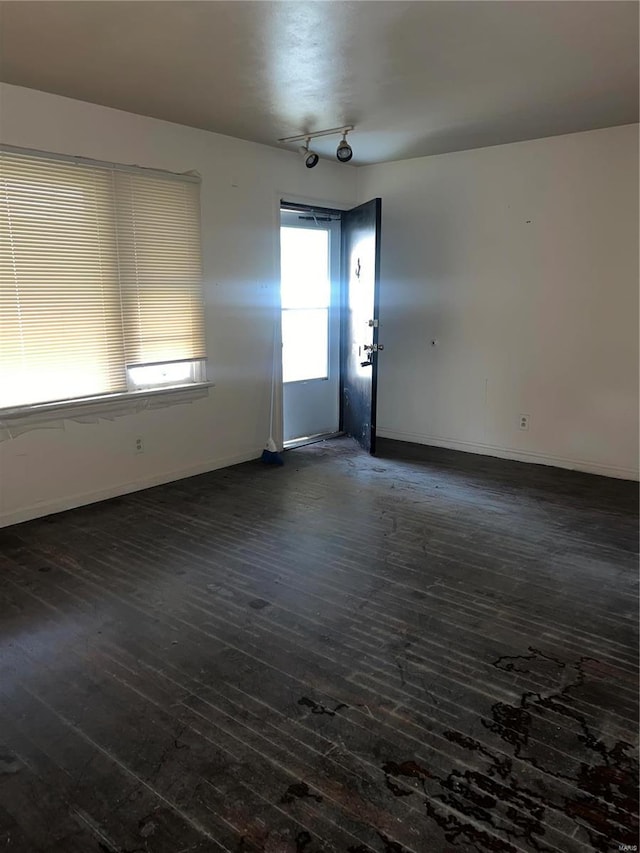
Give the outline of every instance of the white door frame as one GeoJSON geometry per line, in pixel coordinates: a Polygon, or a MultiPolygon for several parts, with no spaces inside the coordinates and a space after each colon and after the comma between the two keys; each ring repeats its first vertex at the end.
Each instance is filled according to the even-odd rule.
{"type": "MultiPolygon", "coordinates": [[[[354,200],[350,202],[336,202],[331,199],[303,196],[284,190],[279,190],[274,193],[272,213],[273,256],[274,260],[271,314],[272,323],[275,330],[275,342],[276,352],[282,351],[281,303],[280,288],[281,272],[280,245],[280,213],[282,201],[337,210],[349,210],[357,206],[358,202],[354,200]]],[[[274,408],[273,438],[279,450],[283,450],[283,393],[282,360],[275,358],[275,376],[274,389],[275,393],[274,408]]],[[[269,362],[269,387],[271,387],[271,375],[272,353],[269,362]]],[[[274,335],[270,334],[270,340],[274,340],[274,335]]]]}

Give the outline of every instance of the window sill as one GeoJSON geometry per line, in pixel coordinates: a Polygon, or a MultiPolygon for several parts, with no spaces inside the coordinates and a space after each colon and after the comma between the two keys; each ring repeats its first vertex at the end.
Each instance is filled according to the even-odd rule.
{"type": "Polygon", "coordinates": [[[205,396],[209,388],[214,387],[214,382],[201,382],[163,388],[146,389],[130,392],[125,392],[85,398],[4,409],[0,409],[0,422],[12,422],[32,419],[44,420],[102,413],[109,413],[113,410],[122,410],[131,405],[133,412],[147,401],[172,397],[176,403],[183,399],[187,401],[205,396]]]}
{"type": "Polygon", "coordinates": [[[328,381],[330,377],[328,376],[323,376],[321,377],[315,377],[303,379],[295,380],[284,380],[283,384],[288,386],[305,384],[313,382],[321,382],[328,381]]]}

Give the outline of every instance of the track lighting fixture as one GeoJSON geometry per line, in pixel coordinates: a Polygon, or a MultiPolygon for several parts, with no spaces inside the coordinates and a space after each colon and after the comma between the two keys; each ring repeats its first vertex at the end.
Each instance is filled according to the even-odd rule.
{"type": "Polygon", "coordinates": [[[319,155],[309,148],[310,141],[314,138],[337,134],[342,134],[342,139],[337,148],[336,152],[336,156],[339,162],[347,163],[352,159],[353,151],[346,139],[347,134],[355,128],[352,126],[344,126],[310,133],[307,133],[285,138],[281,138],[277,141],[284,144],[303,141],[304,145],[299,149],[303,156],[306,168],[314,168],[317,164],[319,160],[319,155]]]}
{"type": "Polygon", "coordinates": [[[310,169],[315,167],[319,160],[318,154],[311,150],[309,148],[310,137],[307,137],[305,141],[305,145],[300,148],[302,154],[304,159],[305,166],[310,169]]]}
{"type": "Polygon", "coordinates": [[[343,132],[343,137],[337,148],[336,155],[337,159],[341,162],[348,162],[352,159],[353,153],[352,148],[346,140],[347,131],[343,132]]]}

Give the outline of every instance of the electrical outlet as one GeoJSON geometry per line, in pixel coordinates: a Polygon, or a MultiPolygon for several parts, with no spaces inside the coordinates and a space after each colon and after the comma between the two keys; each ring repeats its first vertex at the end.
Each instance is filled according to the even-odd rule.
{"type": "Polygon", "coordinates": [[[519,426],[520,430],[527,431],[529,430],[530,415],[526,414],[520,414],[519,419],[519,426]]]}
{"type": "Polygon", "coordinates": [[[134,454],[142,454],[144,451],[144,447],[143,440],[140,436],[135,439],[134,454]]]}

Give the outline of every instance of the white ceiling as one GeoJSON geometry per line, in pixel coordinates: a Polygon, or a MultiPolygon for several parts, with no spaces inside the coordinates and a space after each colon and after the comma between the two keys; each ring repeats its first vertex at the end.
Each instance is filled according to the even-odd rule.
{"type": "MultiPolygon", "coordinates": [[[[224,2],[1,2],[0,80],[275,146],[279,137],[346,124],[357,125],[351,137],[356,165],[472,148],[638,121],[638,2],[512,0],[508,2],[369,2],[365,0],[304,0],[224,2]]],[[[332,157],[339,137],[320,140],[312,147],[332,157]]]]}

